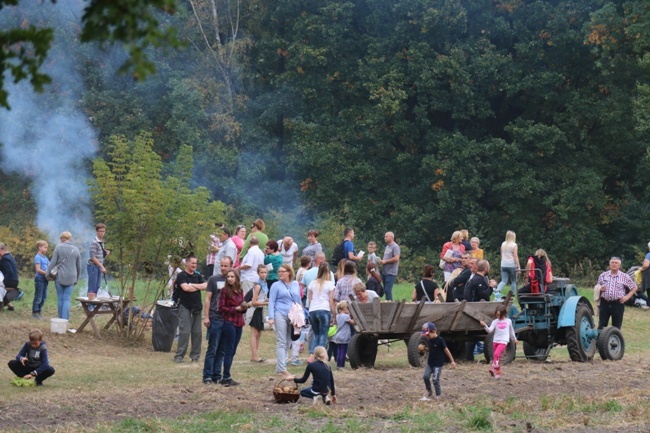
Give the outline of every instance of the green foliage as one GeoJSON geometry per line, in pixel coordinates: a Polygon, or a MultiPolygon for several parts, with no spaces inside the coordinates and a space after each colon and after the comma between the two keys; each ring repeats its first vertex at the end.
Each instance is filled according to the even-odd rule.
{"type": "Polygon", "coordinates": [[[162,160],[153,150],[153,140],[150,133],[141,132],[132,142],[122,136],[111,137],[107,161],[100,157],[94,161],[93,168],[95,179],[91,186],[98,219],[104,221],[111,230],[112,257],[117,257],[122,291],[132,297],[139,270],[150,274],[150,283],[162,265],[163,257],[172,251],[182,256],[192,253],[203,253],[193,249],[201,240],[208,237],[212,228],[211,221],[223,219],[225,207],[221,202],[211,201],[209,192],[203,187],[191,189],[190,184],[193,162],[191,146],[181,146],[172,176],[162,177],[162,160]]]}

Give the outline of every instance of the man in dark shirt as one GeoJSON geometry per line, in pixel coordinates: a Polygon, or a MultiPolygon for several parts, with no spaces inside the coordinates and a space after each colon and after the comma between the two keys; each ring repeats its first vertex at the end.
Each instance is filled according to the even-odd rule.
{"type": "Polygon", "coordinates": [[[12,300],[22,298],[23,294],[22,290],[18,290],[19,279],[17,265],[15,260],[11,253],[9,252],[6,244],[0,242],[0,270],[4,277],[4,284],[6,292],[7,292],[0,301],[0,312],[4,306],[7,306],[8,310],[13,311],[14,307],[11,303],[12,300]]]}
{"type": "Polygon", "coordinates": [[[232,267],[233,263],[231,257],[227,256],[222,258],[219,264],[220,268],[220,272],[210,277],[207,284],[205,300],[203,324],[207,329],[207,334],[208,346],[205,356],[203,372],[203,384],[215,384],[222,380],[221,372],[226,349],[220,343],[223,326],[223,318],[218,311],[218,304],[219,292],[224,285],[226,280],[226,274],[232,267]]]}
{"type": "Polygon", "coordinates": [[[206,285],[200,273],[196,271],[197,265],[197,260],[195,256],[191,255],[186,258],[185,270],[179,273],[175,282],[175,290],[178,295],[179,309],[178,313],[179,323],[179,336],[176,355],[175,353],[175,362],[182,363],[187,350],[189,341],[191,335],[192,343],[190,354],[191,362],[198,362],[200,356],[202,335],[201,322],[202,302],[201,291],[206,289],[206,285]]]}
{"type": "Polygon", "coordinates": [[[466,252],[462,254],[461,265],[463,269],[460,274],[455,277],[452,282],[453,284],[453,299],[460,301],[464,300],[464,288],[466,284],[469,280],[472,275],[472,271],[470,266],[470,262],[473,258],[471,252],[466,252]]]}
{"type": "Polygon", "coordinates": [[[496,282],[488,280],[487,275],[490,269],[488,260],[480,260],[477,265],[477,272],[469,281],[465,286],[464,295],[466,301],[471,302],[475,302],[483,300],[488,302],[495,286],[496,286],[496,282]]]}

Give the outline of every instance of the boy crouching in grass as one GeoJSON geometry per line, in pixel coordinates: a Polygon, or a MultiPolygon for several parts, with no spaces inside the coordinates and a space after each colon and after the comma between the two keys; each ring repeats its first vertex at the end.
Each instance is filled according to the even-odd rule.
{"type": "Polygon", "coordinates": [[[43,381],[54,374],[55,370],[49,364],[47,347],[44,341],[42,332],[38,329],[32,329],[29,334],[29,341],[25,343],[19,353],[14,360],[9,361],[8,366],[16,376],[26,379],[30,379],[34,378],[37,386],[43,385],[43,381]]]}
{"type": "Polygon", "coordinates": [[[442,368],[444,364],[444,356],[446,355],[450,362],[453,369],[457,366],[443,338],[438,335],[435,324],[431,322],[426,322],[422,328],[422,335],[428,336],[429,351],[428,360],[425,369],[423,377],[426,389],[426,394],[419,401],[430,401],[433,396],[430,379],[433,375],[433,382],[435,390],[435,398],[438,400],[441,394],[440,377],[442,368]]]}

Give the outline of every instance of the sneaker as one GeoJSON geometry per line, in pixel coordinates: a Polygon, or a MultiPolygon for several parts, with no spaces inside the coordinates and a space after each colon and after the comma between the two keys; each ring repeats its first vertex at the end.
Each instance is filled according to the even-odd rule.
{"type": "Polygon", "coordinates": [[[32,314],[32,318],[37,320],[41,320],[42,318],[43,317],[39,315],[41,314],[37,312],[33,312],[32,314]]]}
{"type": "Polygon", "coordinates": [[[501,377],[501,375],[500,374],[496,374],[494,375],[495,379],[500,379],[501,377]]]}
{"type": "Polygon", "coordinates": [[[25,292],[23,290],[19,289],[18,288],[18,292],[19,292],[15,299],[16,300],[21,300],[24,296],[25,292]]]}
{"type": "Polygon", "coordinates": [[[326,396],[325,397],[325,405],[329,406],[330,404],[331,406],[332,401],[330,396],[328,395],[326,396]]]}
{"type": "Polygon", "coordinates": [[[199,361],[199,359],[193,359],[192,358],[191,363],[198,363],[199,361]]]}
{"type": "Polygon", "coordinates": [[[493,378],[496,374],[496,372],[494,368],[490,368],[489,372],[492,377],[493,375],[493,378]]]}
{"type": "Polygon", "coordinates": [[[423,397],[418,400],[420,401],[431,401],[431,397],[428,395],[427,395],[423,396],[423,397]]]}
{"type": "Polygon", "coordinates": [[[226,387],[236,386],[239,385],[239,382],[237,382],[231,378],[232,379],[226,379],[221,381],[220,384],[226,387]]]}
{"type": "Polygon", "coordinates": [[[208,385],[214,384],[213,380],[210,378],[205,378],[207,379],[203,379],[203,384],[208,385]]]}
{"type": "Polygon", "coordinates": [[[177,363],[182,363],[185,361],[181,358],[174,358],[174,362],[177,363]]]}
{"type": "Polygon", "coordinates": [[[290,365],[298,366],[303,365],[303,362],[301,360],[298,359],[291,361],[290,365]]]}
{"type": "Polygon", "coordinates": [[[314,396],[313,399],[313,405],[317,405],[320,404],[322,400],[321,396],[314,396]]]}

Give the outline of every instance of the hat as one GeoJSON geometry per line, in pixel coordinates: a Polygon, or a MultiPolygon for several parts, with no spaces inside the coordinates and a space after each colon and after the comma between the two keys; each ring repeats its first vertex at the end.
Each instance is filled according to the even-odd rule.
{"type": "Polygon", "coordinates": [[[422,327],[422,335],[427,335],[429,332],[437,330],[436,329],[436,327],[434,323],[430,322],[426,322],[422,327]]]}

